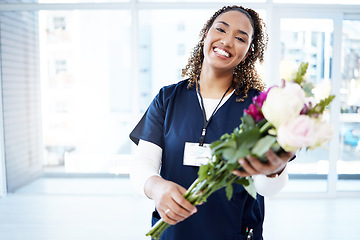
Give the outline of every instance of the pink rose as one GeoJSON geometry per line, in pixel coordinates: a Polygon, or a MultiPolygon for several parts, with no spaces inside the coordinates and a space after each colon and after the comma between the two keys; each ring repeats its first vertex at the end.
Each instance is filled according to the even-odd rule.
{"type": "Polygon", "coordinates": [[[312,145],[314,141],[315,128],[314,130],[315,123],[313,119],[306,115],[300,115],[283,125],[280,125],[277,131],[277,140],[280,145],[284,150],[289,152],[293,152],[303,147],[307,147],[312,145]]]}

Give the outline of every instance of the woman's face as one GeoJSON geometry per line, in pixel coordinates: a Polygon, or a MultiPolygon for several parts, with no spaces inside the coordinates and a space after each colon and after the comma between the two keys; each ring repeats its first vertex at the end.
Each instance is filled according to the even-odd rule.
{"type": "Polygon", "coordinates": [[[232,10],[224,13],[217,17],[206,35],[204,42],[204,60],[203,64],[207,64],[212,68],[221,71],[230,72],[232,73],[235,67],[243,60],[247,57],[253,34],[253,29],[249,18],[243,13],[236,10],[232,10]]]}

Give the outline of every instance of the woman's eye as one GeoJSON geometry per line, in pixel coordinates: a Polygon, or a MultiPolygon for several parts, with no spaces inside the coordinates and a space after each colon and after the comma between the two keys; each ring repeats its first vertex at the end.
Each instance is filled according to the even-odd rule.
{"type": "Polygon", "coordinates": [[[216,28],[216,30],[218,30],[220,32],[226,32],[221,28],[216,28]]]}
{"type": "Polygon", "coordinates": [[[242,42],[246,42],[245,41],[244,39],[240,37],[236,37],[236,39],[242,42]]]}

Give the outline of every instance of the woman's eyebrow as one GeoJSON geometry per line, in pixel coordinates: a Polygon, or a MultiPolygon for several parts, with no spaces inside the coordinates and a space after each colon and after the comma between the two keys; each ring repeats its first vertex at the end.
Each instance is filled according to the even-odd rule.
{"type": "Polygon", "coordinates": [[[246,32],[242,30],[238,30],[239,33],[242,34],[243,34],[249,37],[249,36],[246,32]]]}
{"type": "Polygon", "coordinates": [[[218,23],[221,23],[227,26],[229,26],[229,24],[223,21],[218,21],[218,23]]]}
{"type": "MultiPolygon", "coordinates": [[[[246,32],[242,30],[238,30],[239,33],[242,34],[243,34],[249,37],[248,33],[246,33],[246,32]]],[[[218,21],[218,23],[221,23],[225,25],[226,26],[231,26],[226,22],[222,21],[218,21]]]]}

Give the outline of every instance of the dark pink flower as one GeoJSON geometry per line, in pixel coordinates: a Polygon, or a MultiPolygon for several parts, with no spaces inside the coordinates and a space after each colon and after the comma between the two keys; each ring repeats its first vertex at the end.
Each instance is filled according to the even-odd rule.
{"type": "Polygon", "coordinates": [[[261,109],[265,100],[266,100],[267,94],[269,92],[262,92],[257,96],[256,96],[252,99],[253,101],[253,103],[249,105],[248,109],[244,110],[245,113],[249,115],[253,118],[255,122],[259,122],[260,120],[264,119],[261,109]]]}

